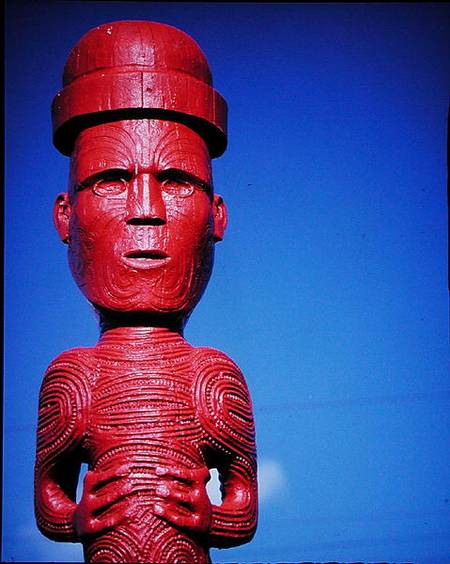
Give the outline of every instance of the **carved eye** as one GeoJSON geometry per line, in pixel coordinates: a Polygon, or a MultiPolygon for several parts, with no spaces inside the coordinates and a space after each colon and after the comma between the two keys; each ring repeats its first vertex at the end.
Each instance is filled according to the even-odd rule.
{"type": "Polygon", "coordinates": [[[102,197],[115,196],[120,194],[126,190],[129,178],[127,176],[124,171],[109,171],[106,172],[92,184],[92,189],[95,194],[102,197]]]}
{"type": "Polygon", "coordinates": [[[167,194],[184,198],[190,196],[194,192],[195,188],[194,184],[182,178],[175,177],[167,178],[162,181],[162,190],[167,193],[167,194]]]}

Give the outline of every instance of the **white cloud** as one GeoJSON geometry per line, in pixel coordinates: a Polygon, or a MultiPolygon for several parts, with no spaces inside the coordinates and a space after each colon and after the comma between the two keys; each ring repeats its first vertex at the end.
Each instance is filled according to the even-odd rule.
{"type": "Polygon", "coordinates": [[[259,501],[262,502],[266,501],[274,497],[283,491],[287,487],[287,482],[284,470],[281,464],[275,460],[269,459],[264,459],[259,461],[258,466],[258,475],[259,501]]]}

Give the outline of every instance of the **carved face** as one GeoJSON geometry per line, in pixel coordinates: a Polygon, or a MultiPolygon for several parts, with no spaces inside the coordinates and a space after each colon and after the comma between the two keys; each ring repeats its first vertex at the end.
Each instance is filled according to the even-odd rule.
{"type": "Polygon", "coordinates": [[[211,165],[208,150],[202,138],[186,126],[170,121],[143,119],[119,121],[85,129],[77,138],[72,156],[69,193],[59,195],[55,205],[55,223],[62,239],[69,244],[69,262],[74,279],[88,300],[97,306],[114,311],[161,313],[175,312],[188,315],[202,295],[211,274],[214,243],[222,238],[226,223],[226,212],[222,199],[212,193],[211,165]]]}

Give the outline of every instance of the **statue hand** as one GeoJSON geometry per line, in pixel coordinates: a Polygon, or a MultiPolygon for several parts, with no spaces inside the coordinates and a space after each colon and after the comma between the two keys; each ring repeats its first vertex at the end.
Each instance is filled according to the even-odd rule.
{"type": "Polygon", "coordinates": [[[156,474],[161,478],[161,482],[156,488],[155,492],[160,499],[154,504],[154,513],[180,529],[185,529],[197,534],[203,534],[208,532],[211,524],[212,512],[212,506],[206,491],[206,484],[210,477],[209,472],[206,468],[200,468],[195,470],[175,468],[156,468],[156,474]]]}
{"type": "Polygon", "coordinates": [[[116,503],[132,493],[132,484],[124,478],[129,474],[130,466],[126,464],[110,470],[101,472],[95,471],[88,471],[85,476],[82,498],[78,504],[74,514],[74,526],[80,538],[92,535],[97,535],[118,525],[127,517],[126,506],[116,503]]]}

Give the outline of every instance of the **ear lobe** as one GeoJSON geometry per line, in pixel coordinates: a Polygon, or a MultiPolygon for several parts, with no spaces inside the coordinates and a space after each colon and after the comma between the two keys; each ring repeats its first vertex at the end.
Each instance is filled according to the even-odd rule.
{"type": "Polygon", "coordinates": [[[214,242],[222,241],[224,234],[227,224],[227,209],[225,203],[220,195],[214,194],[213,205],[214,227],[213,238],[214,236],[214,242]]]}
{"type": "Polygon", "coordinates": [[[56,198],[53,210],[53,218],[55,226],[58,232],[59,236],[63,243],[68,244],[69,242],[69,224],[71,213],[71,206],[69,201],[69,197],[67,193],[60,193],[56,198]]]}

